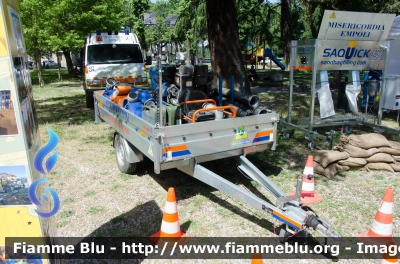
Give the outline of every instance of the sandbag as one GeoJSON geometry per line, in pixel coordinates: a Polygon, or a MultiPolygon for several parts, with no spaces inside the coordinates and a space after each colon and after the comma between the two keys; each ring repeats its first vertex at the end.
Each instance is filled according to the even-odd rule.
{"type": "Polygon", "coordinates": [[[340,139],[341,145],[345,145],[349,143],[349,138],[345,135],[347,134],[342,134],[340,137],[340,139]]]}
{"type": "Polygon", "coordinates": [[[330,117],[335,115],[333,99],[332,98],[332,93],[329,87],[329,83],[327,83],[318,89],[317,87],[317,92],[320,108],[320,116],[321,118],[325,118],[330,117]]]}
{"type": "Polygon", "coordinates": [[[382,147],[377,149],[380,151],[378,152],[382,153],[386,153],[392,155],[400,155],[400,149],[391,148],[387,147],[382,147]]]}
{"type": "Polygon", "coordinates": [[[366,158],[370,157],[375,154],[379,152],[380,151],[376,148],[372,148],[367,150],[348,144],[343,146],[344,151],[348,153],[350,157],[357,158],[366,158]]]}
{"type": "Polygon", "coordinates": [[[342,166],[336,163],[333,163],[331,164],[325,168],[325,176],[331,179],[337,174],[341,172],[349,170],[351,168],[348,166],[342,166]]]}
{"type": "Polygon", "coordinates": [[[325,170],[322,166],[322,165],[317,162],[314,161],[314,173],[315,173],[325,176],[325,170]]]}
{"type": "Polygon", "coordinates": [[[368,170],[384,170],[394,172],[394,171],[390,164],[381,162],[382,163],[367,163],[364,168],[366,168],[368,170]]]}
{"type": "Polygon", "coordinates": [[[390,165],[395,172],[400,172],[400,162],[394,162],[396,163],[391,163],[390,165]]]}
{"type": "Polygon", "coordinates": [[[332,149],[336,151],[344,152],[345,150],[343,146],[344,145],[337,145],[339,146],[334,146],[332,149]]]}
{"type": "Polygon", "coordinates": [[[399,150],[400,150],[400,142],[394,141],[390,141],[389,139],[389,142],[392,148],[399,150]]]}
{"type": "Polygon", "coordinates": [[[330,179],[331,179],[338,173],[349,170],[351,168],[348,166],[343,166],[339,165],[336,163],[332,163],[328,166],[325,168],[320,164],[319,163],[314,161],[314,173],[325,176],[326,177],[330,179]]]}
{"type": "Polygon", "coordinates": [[[368,162],[363,158],[357,158],[349,157],[348,159],[344,160],[342,160],[338,161],[338,164],[342,166],[356,167],[360,167],[365,165],[368,162]]]}
{"type": "Polygon", "coordinates": [[[361,85],[357,85],[347,84],[346,87],[345,93],[348,101],[348,105],[350,109],[354,115],[358,115],[358,109],[357,102],[358,94],[360,93],[361,89],[361,85]]]}
{"type": "Polygon", "coordinates": [[[391,147],[391,145],[389,142],[383,135],[375,133],[369,133],[371,134],[357,135],[352,135],[348,136],[348,140],[349,144],[365,149],[375,148],[384,147],[391,147]]]}
{"type": "Polygon", "coordinates": [[[352,167],[351,166],[349,170],[366,171],[368,170],[366,169],[364,164],[363,166],[362,166],[352,167]]]}
{"type": "Polygon", "coordinates": [[[395,161],[399,161],[400,163],[400,156],[393,155],[392,157],[393,157],[395,161]]]}
{"type": "Polygon", "coordinates": [[[336,161],[345,159],[349,158],[349,154],[346,152],[342,152],[331,150],[316,150],[318,151],[313,151],[312,155],[314,156],[314,161],[316,161],[322,165],[325,168],[330,164],[336,161]]]}
{"type": "Polygon", "coordinates": [[[393,163],[394,161],[393,157],[389,154],[385,153],[377,153],[368,158],[366,158],[366,161],[369,163],[377,163],[382,162],[389,163],[393,163]]]}

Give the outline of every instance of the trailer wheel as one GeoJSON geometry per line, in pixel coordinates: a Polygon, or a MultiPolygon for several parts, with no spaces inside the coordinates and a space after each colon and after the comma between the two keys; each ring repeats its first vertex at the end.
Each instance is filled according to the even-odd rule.
{"type": "Polygon", "coordinates": [[[286,139],[290,139],[289,138],[294,136],[294,129],[292,130],[288,130],[283,133],[283,137],[286,139]]]}
{"type": "Polygon", "coordinates": [[[289,139],[290,137],[290,133],[286,131],[286,133],[285,131],[283,135],[284,139],[289,139]]]}
{"type": "Polygon", "coordinates": [[[351,134],[353,131],[353,127],[348,125],[344,127],[344,130],[347,134],[351,134]]]}
{"type": "Polygon", "coordinates": [[[309,141],[308,144],[308,148],[312,150],[313,148],[314,150],[315,145],[313,141],[309,141]]]}
{"type": "Polygon", "coordinates": [[[114,142],[115,152],[117,164],[120,171],[127,174],[133,174],[136,169],[137,164],[135,163],[129,163],[126,158],[126,151],[122,136],[118,134],[115,137],[114,142]]]}
{"type": "Polygon", "coordinates": [[[93,93],[86,93],[86,108],[94,108],[94,100],[93,93]]]}

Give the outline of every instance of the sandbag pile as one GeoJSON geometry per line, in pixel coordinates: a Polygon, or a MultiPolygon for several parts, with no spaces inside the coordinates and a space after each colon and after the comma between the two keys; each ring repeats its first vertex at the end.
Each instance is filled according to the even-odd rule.
{"type": "Polygon", "coordinates": [[[352,169],[380,170],[384,170],[392,172],[400,172],[400,142],[387,140],[383,135],[375,133],[368,134],[360,135],[341,136],[339,145],[334,147],[333,150],[321,150],[313,151],[314,161],[314,172],[327,177],[331,179],[338,173],[352,169]]]}

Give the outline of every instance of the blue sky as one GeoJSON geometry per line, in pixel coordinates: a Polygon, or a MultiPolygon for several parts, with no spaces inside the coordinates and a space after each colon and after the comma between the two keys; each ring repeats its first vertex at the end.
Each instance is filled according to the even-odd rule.
{"type": "Polygon", "coordinates": [[[4,166],[0,165],[0,173],[5,173],[12,174],[18,177],[19,178],[27,178],[26,166],[24,165],[18,165],[4,166]]]}

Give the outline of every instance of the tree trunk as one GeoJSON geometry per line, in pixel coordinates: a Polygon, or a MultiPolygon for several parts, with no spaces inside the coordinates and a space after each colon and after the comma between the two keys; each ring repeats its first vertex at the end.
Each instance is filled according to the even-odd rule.
{"type": "Polygon", "coordinates": [[[68,72],[70,77],[77,77],[75,72],[73,68],[73,64],[70,53],[68,50],[64,49],[62,49],[62,51],[66,61],[68,72]]]}
{"type": "Polygon", "coordinates": [[[202,44],[201,42],[202,48],[202,57],[204,60],[205,56],[205,50],[204,41],[206,40],[202,40],[202,44]]]}
{"type": "Polygon", "coordinates": [[[264,53],[265,53],[265,46],[266,48],[265,44],[266,46],[265,41],[265,35],[263,38],[263,70],[265,70],[265,66],[266,64],[264,53]]]}
{"type": "Polygon", "coordinates": [[[190,41],[188,37],[186,40],[186,47],[187,45],[186,50],[186,65],[190,65],[191,64],[190,61],[190,41]]]}
{"type": "Polygon", "coordinates": [[[57,58],[57,62],[58,74],[59,81],[62,81],[61,66],[61,62],[60,57],[62,56],[58,51],[56,54],[57,58]]]}
{"type": "MultiPolygon", "coordinates": [[[[242,77],[246,75],[240,47],[238,30],[237,9],[235,0],[222,0],[216,1],[210,0],[206,0],[207,19],[210,51],[210,55],[212,63],[212,68],[215,76],[214,85],[218,85],[219,77],[220,75],[222,78],[222,86],[227,88],[230,87],[230,76],[234,76],[234,86],[236,91],[240,91],[242,84],[242,77]]],[[[246,93],[251,95],[250,86],[246,77],[246,93]]]]}
{"type": "Polygon", "coordinates": [[[290,26],[291,22],[290,1],[291,0],[281,0],[281,35],[283,51],[284,55],[284,59],[286,67],[286,71],[290,69],[290,52],[291,34],[291,30],[290,26]]]}
{"type": "Polygon", "coordinates": [[[35,57],[36,67],[38,71],[38,78],[39,86],[42,87],[44,86],[43,72],[42,68],[41,57],[41,53],[39,49],[35,49],[35,53],[34,55],[35,57]]]}

